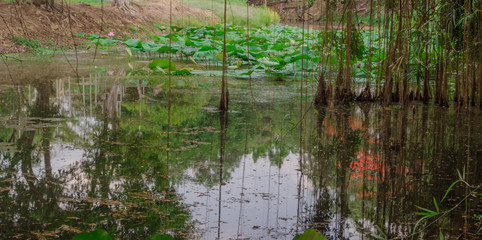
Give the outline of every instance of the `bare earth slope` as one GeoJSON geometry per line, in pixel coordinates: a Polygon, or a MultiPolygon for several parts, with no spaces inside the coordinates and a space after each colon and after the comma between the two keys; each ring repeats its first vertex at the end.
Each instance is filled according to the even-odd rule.
{"type": "MultiPolygon", "coordinates": [[[[169,0],[148,0],[148,1],[131,5],[131,12],[125,12],[109,5],[102,6],[98,5],[95,6],[81,3],[74,3],[56,2],[54,9],[26,4],[17,5],[12,2],[0,2],[0,53],[25,51],[25,47],[16,45],[11,39],[15,36],[20,36],[24,38],[37,39],[48,46],[72,46],[84,40],[73,35],[79,32],[106,34],[112,32],[119,36],[125,36],[143,38],[159,30],[152,26],[157,23],[162,24],[167,24],[169,20],[169,0]]],[[[210,11],[203,10],[183,5],[176,0],[173,0],[173,21],[184,16],[194,17],[200,21],[210,22],[213,15],[210,11]]]]}

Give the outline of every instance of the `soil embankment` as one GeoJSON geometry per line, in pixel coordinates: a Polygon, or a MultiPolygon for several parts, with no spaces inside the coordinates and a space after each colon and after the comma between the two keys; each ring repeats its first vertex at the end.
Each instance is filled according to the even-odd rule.
{"type": "MultiPolygon", "coordinates": [[[[130,4],[130,11],[123,11],[110,5],[90,5],[82,3],[56,2],[53,8],[42,6],[38,7],[30,4],[18,4],[11,2],[0,2],[0,53],[17,52],[26,52],[25,41],[40,41],[44,47],[69,47],[80,44],[85,38],[73,36],[78,32],[107,34],[111,32],[117,36],[143,38],[160,31],[152,25],[157,23],[166,25],[169,21],[169,0],[149,0],[145,2],[130,4]],[[19,40],[25,43],[19,45],[19,40]]],[[[172,9],[174,22],[186,15],[206,22],[212,22],[213,12],[186,6],[174,0],[172,9]]]]}
{"type": "MultiPolygon", "coordinates": [[[[317,22],[321,20],[325,13],[325,8],[326,0],[316,0],[312,2],[306,1],[280,0],[276,2],[270,1],[267,2],[267,6],[278,13],[281,17],[281,21],[286,23],[299,22],[303,20],[312,22],[313,21],[317,22]]],[[[356,10],[360,15],[365,13],[369,10],[370,4],[369,6],[370,0],[356,0],[356,10]]],[[[264,5],[266,0],[248,0],[249,3],[255,5],[264,5]]],[[[336,4],[343,4],[341,1],[336,4]]]]}

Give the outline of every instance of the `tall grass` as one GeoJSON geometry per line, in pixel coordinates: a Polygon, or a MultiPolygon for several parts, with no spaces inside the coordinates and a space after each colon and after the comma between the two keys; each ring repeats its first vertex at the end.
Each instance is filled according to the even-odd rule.
{"type": "MultiPolygon", "coordinates": [[[[249,21],[251,27],[263,27],[272,25],[275,22],[279,22],[280,18],[278,14],[274,11],[265,6],[259,7],[250,7],[249,12],[249,21]]],[[[227,22],[233,24],[242,26],[246,26],[246,1],[240,0],[228,0],[227,13],[227,22]]],[[[221,19],[223,19],[224,0],[177,0],[180,2],[188,6],[192,6],[205,10],[215,11],[213,13],[221,19]]]]}

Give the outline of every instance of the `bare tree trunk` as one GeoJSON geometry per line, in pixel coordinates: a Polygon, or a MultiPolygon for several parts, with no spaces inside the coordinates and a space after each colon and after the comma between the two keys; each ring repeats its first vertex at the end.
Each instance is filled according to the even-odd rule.
{"type": "MultiPolygon", "coordinates": [[[[478,45],[479,51],[479,60],[478,65],[479,69],[478,84],[478,90],[479,104],[479,108],[481,108],[482,110],[482,44],[480,41],[478,45]]],[[[478,16],[479,14],[479,19],[478,26],[479,24],[478,34],[479,38],[478,36],[479,42],[481,38],[482,40],[482,11],[479,11],[478,16]]],[[[479,10],[481,10],[482,8],[482,1],[479,0],[479,10]]]]}
{"type": "Polygon", "coordinates": [[[318,82],[318,86],[315,97],[314,101],[314,105],[317,106],[327,105],[326,92],[326,85],[324,77],[324,73],[323,71],[319,73],[318,82]]]}
{"type": "Polygon", "coordinates": [[[347,12],[346,29],[347,33],[346,42],[345,68],[345,71],[341,95],[339,100],[343,103],[347,103],[352,101],[353,95],[352,97],[351,84],[351,59],[352,55],[351,51],[352,43],[351,45],[352,37],[352,32],[353,4],[353,0],[347,0],[347,12]]]}
{"type": "Polygon", "coordinates": [[[429,98],[429,76],[428,57],[428,46],[426,46],[425,49],[425,53],[424,74],[423,93],[423,102],[424,104],[428,104],[429,98]]]}
{"type": "Polygon", "coordinates": [[[383,92],[383,97],[385,105],[392,105],[393,77],[391,66],[391,64],[395,62],[395,49],[396,43],[394,44],[391,43],[394,35],[394,27],[393,21],[394,17],[393,10],[390,5],[388,1],[386,1],[385,4],[386,9],[386,13],[389,14],[390,18],[387,18],[385,24],[386,28],[390,28],[388,32],[388,37],[389,41],[387,43],[388,53],[385,59],[385,80],[383,92]]]}
{"type": "MultiPolygon", "coordinates": [[[[327,103],[327,95],[326,84],[325,80],[324,75],[325,64],[321,60],[321,67],[320,65],[321,70],[319,73],[317,90],[315,96],[314,102],[315,106],[319,106],[326,105],[327,103]]],[[[325,3],[325,14],[326,18],[325,25],[325,36],[322,43],[322,46],[325,47],[327,42],[328,34],[328,27],[329,1],[327,0],[325,3]]],[[[320,59],[324,58],[321,55],[320,59]]]]}

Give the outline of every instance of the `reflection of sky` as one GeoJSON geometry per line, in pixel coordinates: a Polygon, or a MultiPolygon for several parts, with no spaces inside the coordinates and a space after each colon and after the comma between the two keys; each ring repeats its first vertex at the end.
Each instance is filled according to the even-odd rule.
{"type": "MultiPolygon", "coordinates": [[[[222,187],[220,237],[222,239],[292,239],[294,235],[307,228],[301,223],[308,218],[316,203],[315,194],[311,181],[303,176],[301,197],[298,201],[298,190],[300,174],[298,160],[299,155],[291,153],[284,160],[281,168],[271,165],[268,158],[259,158],[255,164],[251,155],[244,155],[240,164],[231,174],[232,178],[222,187]],[[243,171],[245,161],[244,178],[244,195],[240,194],[243,184],[243,171]],[[298,203],[300,207],[298,215],[298,203]]],[[[185,181],[178,186],[178,193],[183,197],[191,212],[192,219],[200,225],[195,234],[201,239],[215,239],[218,235],[218,217],[219,185],[209,188],[190,181],[185,181]]],[[[348,219],[346,226],[350,228],[345,230],[345,236],[356,236],[356,230],[354,222],[348,219]]],[[[185,173],[190,179],[193,175],[193,170],[189,169],[185,173]]],[[[333,225],[330,229],[336,228],[333,225]]]]}
{"type": "MultiPolygon", "coordinates": [[[[260,158],[254,163],[252,154],[244,155],[239,165],[231,174],[232,178],[222,186],[220,235],[220,239],[292,239],[296,234],[300,234],[306,229],[311,227],[305,224],[313,217],[317,200],[319,196],[310,179],[305,176],[302,178],[300,195],[302,196],[298,201],[298,194],[300,174],[298,161],[299,154],[290,153],[283,161],[281,168],[270,164],[269,158],[260,158]],[[244,184],[244,196],[240,193],[244,184]],[[243,166],[244,168],[244,182],[243,181],[243,166]]],[[[192,219],[197,225],[194,235],[199,239],[216,239],[218,235],[219,191],[219,185],[209,188],[189,180],[185,180],[177,186],[178,193],[182,196],[191,213],[192,219]]],[[[340,225],[341,216],[335,202],[338,194],[334,188],[327,186],[330,201],[335,209],[328,209],[329,218],[326,227],[329,231],[324,234],[331,239],[337,239],[341,237],[347,239],[361,239],[359,226],[375,231],[373,224],[370,220],[359,220],[358,225],[353,218],[345,218],[340,225]],[[342,236],[338,235],[342,231],[342,236]]],[[[348,207],[354,209],[356,195],[348,193],[348,207]]],[[[195,175],[194,169],[187,169],[184,174],[186,179],[192,179],[195,175]]],[[[212,172],[220,172],[216,167],[212,167],[212,172]]]]}
{"type": "MultiPolygon", "coordinates": [[[[268,158],[260,158],[254,164],[252,155],[245,155],[239,166],[231,173],[232,178],[222,187],[221,206],[221,239],[229,239],[236,238],[239,231],[239,238],[257,238],[269,235],[274,238],[279,238],[288,235],[287,239],[296,228],[298,181],[299,172],[295,170],[298,166],[296,155],[291,154],[286,157],[285,162],[281,169],[271,165],[268,158]],[[244,187],[244,196],[241,195],[243,183],[243,170],[245,160],[244,187]],[[282,195],[278,201],[278,192],[282,195]]],[[[191,212],[193,220],[200,223],[201,239],[216,239],[218,232],[218,215],[219,185],[208,189],[204,186],[192,182],[186,181],[178,185],[178,193],[182,195],[191,212]]]]}

